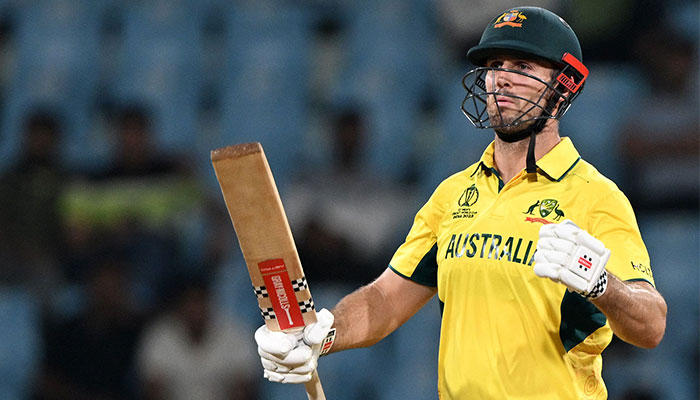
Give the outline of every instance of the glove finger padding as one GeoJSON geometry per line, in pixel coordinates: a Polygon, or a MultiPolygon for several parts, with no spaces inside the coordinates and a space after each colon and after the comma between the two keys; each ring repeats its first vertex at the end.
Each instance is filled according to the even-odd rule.
{"type": "Polygon", "coordinates": [[[536,262],[534,266],[534,273],[539,277],[545,277],[550,279],[556,282],[559,282],[559,275],[558,271],[560,267],[556,264],[549,263],[543,262],[536,262]]]}
{"type": "Polygon", "coordinates": [[[288,353],[297,346],[298,340],[294,334],[281,332],[275,332],[271,331],[264,325],[257,329],[254,336],[260,350],[261,348],[265,353],[274,354],[282,357],[288,353]]]}
{"type": "Polygon", "coordinates": [[[568,219],[558,224],[546,224],[541,227],[539,232],[540,238],[545,237],[554,237],[568,240],[569,241],[575,243],[577,239],[577,234],[580,230],[580,228],[570,220],[568,219]]]}
{"type": "Polygon", "coordinates": [[[578,243],[582,246],[586,247],[594,252],[599,256],[603,257],[607,249],[602,242],[591,235],[587,232],[582,230],[577,234],[578,243]]]}
{"type": "Polygon", "coordinates": [[[292,349],[287,355],[276,355],[265,351],[259,347],[258,350],[260,357],[286,366],[292,368],[306,364],[313,356],[313,350],[308,345],[301,343],[299,347],[292,349]]]}
{"type": "Polygon", "coordinates": [[[569,219],[561,223],[544,225],[540,229],[535,260],[534,272],[537,276],[546,277],[554,281],[561,282],[571,289],[589,297],[594,298],[604,293],[607,282],[605,278],[605,266],[611,253],[602,242],[580,228],[569,219]]]}
{"type": "Polygon", "coordinates": [[[589,282],[586,280],[567,269],[561,268],[559,271],[559,278],[561,282],[565,283],[568,287],[581,293],[588,293],[587,287],[588,289],[589,282]]]}
{"type": "Polygon", "coordinates": [[[288,372],[289,368],[285,367],[285,366],[272,361],[261,357],[261,361],[262,365],[265,370],[283,372],[288,372]]]}
{"type": "Polygon", "coordinates": [[[316,359],[312,358],[305,363],[301,365],[296,367],[290,368],[290,364],[285,365],[265,358],[261,358],[261,362],[265,370],[281,373],[285,373],[304,374],[312,372],[317,367],[317,363],[316,359]]]}
{"type": "Polygon", "coordinates": [[[264,377],[272,382],[285,383],[293,383],[291,384],[300,383],[305,383],[310,381],[312,375],[310,371],[308,374],[277,373],[273,371],[265,370],[264,377]]]}
{"type": "Polygon", "coordinates": [[[571,255],[557,250],[540,249],[538,245],[538,248],[535,254],[535,263],[552,263],[562,265],[566,265],[569,261],[571,255]]]}
{"type": "Polygon", "coordinates": [[[554,250],[562,252],[567,254],[571,254],[575,248],[577,244],[568,240],[554,237],[542,237],[538,240],[537,247],[538,251],[541,250],[554,250]]]}
{"type": "Polygon", "coordinates": [[[290,333],[274,332],[269,331],[264,325],[255,332],[255,338],[258,345],[258,350],[264,370],[264,377],[273,382],[290,383],[304,383],[309,381],[318,364],[318,360],[321,350],[321,346],[329,332],[334,321],[333,315],[327,309],[323,309],[317,313],[317,322],[306,326],[303,332],[290,333]]]}

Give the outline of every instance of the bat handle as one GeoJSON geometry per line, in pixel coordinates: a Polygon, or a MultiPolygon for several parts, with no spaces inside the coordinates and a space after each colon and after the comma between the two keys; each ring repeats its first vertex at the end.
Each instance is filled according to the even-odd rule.
{"type": "Polygon", "coordinates": [[[309,400],[326,400],[326,398],[319,378],[318,374],[315,369],[312,374],[311,380],[309,382],[305,383],[305,387],[307,394],[309,400]]]}

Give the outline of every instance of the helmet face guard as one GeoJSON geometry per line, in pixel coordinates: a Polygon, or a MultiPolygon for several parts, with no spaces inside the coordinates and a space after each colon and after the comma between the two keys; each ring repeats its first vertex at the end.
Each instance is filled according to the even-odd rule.
{"type": "Polygon", "coordinates": [[[461,104],[461,109],[474,126],[480,129],[497,129],[520,125],[540,120],[553,119],[558,119],[566,113],[574,99],[582,92],[584,82],[588,75],[588,69],[578,60],[567,52],[562,58],[561,62],[563,66],[550,81],[545,81],[538,77],[517,70],[492,67],[478,67],[468,72],[462,79],[462,84],[467,93],[461,104]],[[493,80],[497,70],[524,76],[543,84],[544,89],[537,98],[527,98],[505,92],[499,92],[494,86],[490,91],[486,84],[487,79],[490,74],[493,80]],[[494,99],[498,95],[526,102],[528,106],[517,116],[509,121],[504,121],[500,107],[494,99]],[[489,97],[491,97],[499,117],[497,121],[491,121],[487,108],[489,97]]]}

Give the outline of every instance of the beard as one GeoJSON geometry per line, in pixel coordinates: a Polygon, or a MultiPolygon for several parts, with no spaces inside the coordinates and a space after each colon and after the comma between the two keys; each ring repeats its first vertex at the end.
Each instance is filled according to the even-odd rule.
{"type": "Polygon", "coordinates": [[[512,94],[507,91],[501,91],[496,93],[489,93],[486,104],[486,110],[488,114],[491,128],[495,129],[503,136],[515,134],[531,127],[543,118],[549,118],[552,114],[552,110],[547,108],[553,93],[545,93],[539,92],[536,100],[527,100],[523,98],[512,94]],[[504,105],[499,105],[497,101],[497,96],[508,97],[511,102],[504,105]]]}
{"type": "MultiPolygon", "coordinates": [[[[510,107],[506,109],[500,106],[492,98],[488,103],[487,110],[491,126],[503,133],[510,133],[520,131],[530,126],[535,122],[535,118],[542,114],[539,107],[528,104],[530,110],[514,109],[510,107]]],[[[515,101],[520,101],[516,99],[515,101]]]]}

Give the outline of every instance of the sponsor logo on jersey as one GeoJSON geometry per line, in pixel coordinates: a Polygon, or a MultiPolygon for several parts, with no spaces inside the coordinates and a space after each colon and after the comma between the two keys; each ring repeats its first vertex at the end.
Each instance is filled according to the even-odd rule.
{"type": "Polygon", "coordinates": [[[653,278],[653,276],[651,268],[640,263],[635,264],[635,263],[631,261],[631,263],[632,269],[636,270],[650,277],[651,278],[653,278]]]}
{"type": "Polygon", "coordinates": [[[463,257],[502,260],[531,266],[534,262],[534,255],[536,247],[535,243],[531,240],[510,236],[504,236],[492,233],[461,233],[452,235],[445,251],[444,258],[459,258],[463,257]]]}
{"type": "Polygon", "coordinates": [[[559,206],[558,200],[554,199],[541,199],[530,205],[522,214],[531,215],[534,217],[526,217],[525,221],[527,222],[547,224],[554,222],[560,221],[565,215],[564,211],[559,206]],[[535,216],[535,211],[538,211],[539,217],[535,216]],[[546,218],[552,216],[551,221],[546,218]]]}
{"type": "Polygon", "coordinates": [[[474,183],[471,186],[464,190],[457,201],[459,208],[451,214],[453,219],[464,218],[473,218],[477,213],[477,211],[470,208],[478,201],[479,197],[479,193],[478,189],[474,183]]]}
{"type": "Polygon", "coordinates": [[[496,28],[500,28],[504,26],[507,26],[519,28],[522,27],[522,23],[528,18],[518,10],[512,10],[504,13],[495,20],[493,27],[496,28]]]}

